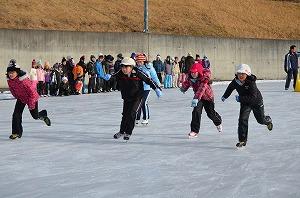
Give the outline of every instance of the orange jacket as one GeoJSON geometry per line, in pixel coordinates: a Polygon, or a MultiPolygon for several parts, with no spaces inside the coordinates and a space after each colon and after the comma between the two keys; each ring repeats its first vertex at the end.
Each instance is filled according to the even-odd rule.
{"type": "Polygon", "coordinates": [[[76,65],[73,69],[73,71],[72,71],[74,76],[74,80],[77,80],[78,77],[82,77],[83,75],[83,69],[80,65],[76,65]]]}

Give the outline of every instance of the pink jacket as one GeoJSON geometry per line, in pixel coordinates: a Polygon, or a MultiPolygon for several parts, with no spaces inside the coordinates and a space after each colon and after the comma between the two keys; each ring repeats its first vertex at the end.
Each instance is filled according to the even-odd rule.
{"type": "Polygon", "coordinates": [[[210,79],[211,73],[209,69],[203,69],[203,76],[198,77],[197,79],[193,79],[189,76],[182,84],[182,89],[185,91],[187,91],[192,85],[195,96],[194,94],[194,99],[212,101],[214,100],[214,96],[212,88],[210,84],[210,79]]]}
{"type": "Polygon", "coordinates": [[[24,76],[17,77],[14,79],[9,79],[7,80],[9,88],[12,94],[16,99],[21,101],[23,103],[28,105],[29,110],[31,110],[35,108],[35,105],[38,100],[39,96],[36,90],[36,84],[32,82],[29,78],[27,74],[22,75],[24,76]]]}
{"type": "Polygon", "coordinates": [[[45,81],[45,72],[42,68],[38,68],[37,71],[37,80],[40,81],[46,82],[45,81]]]}

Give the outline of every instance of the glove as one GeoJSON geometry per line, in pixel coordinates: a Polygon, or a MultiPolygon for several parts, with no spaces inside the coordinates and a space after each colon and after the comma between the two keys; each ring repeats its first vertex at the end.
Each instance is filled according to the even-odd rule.
{"type": "Polygon", "coordinates": [[[158,88],[156,88],[155,91],[158,98],[160,98],[162,95],[162,91],[158,88]]]}
{"type": "Polygon", "coordinates": [[[185,89],[184,91],[183,87],[180,87],[180,91],[183,93],[185,93],[185,89]]]}
{"type": "Polygon", "coordinates": [[[196,107],[198,103],[199,100],[197,99],[193,99],[191,103],[191,107],[196,107]]]}
{"type": "Polygon", "coordinates": [[[103,79],[106,81],[108,81],[111,77],[111,75],[109,74],[105,74],[103,79]]]}
{"type": "Polygon", "coordinates": [[[223,95],[221,98],[221,99],[223,103],[226,99],[223,95]]]}
{"type": "Polygon", "coordinates": [[[236,95],[235,98],[237,102],[240,102],[240,96],[238,95],[236,95]]]}

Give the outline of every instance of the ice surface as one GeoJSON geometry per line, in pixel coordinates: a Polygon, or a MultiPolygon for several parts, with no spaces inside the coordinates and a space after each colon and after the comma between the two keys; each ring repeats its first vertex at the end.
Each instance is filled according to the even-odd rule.
{"type": "Polygon", "coordinates": [[[251,113],[249,124],[249,134],[247,148],[243,150],[237,150],[235,146],[237,139],[237,125],[239,110],[239,105],[234,99],[235,92],[224,103],[219,100],[226,88],[226,83],[218,83],[214,85],[216,109],[221,115],[223,119],[223,133],[219,133],[203,111],[201,129],[197,139],[188,139],[187,135],[190,129],[192,89],[185,94],[176,89],[163,90],[164,96],[158,100],[152,91],[150,99],[151,118],[148,127],[136,127],[130,140],[126,143],[122,140],[115,140],[111,137],[118,131],[121,117],[122,101],[119,92],[77,96],[41,98],[39,104],[40,109],[46,108],[52,121],[52,126],[48,127],[41,121],[32,120],[26,106],[23,116],[23,123],[24,133],[22,139],[12,141],[7,138],[11,132],[11,118],[14,107],[15,100],[0,100],[0,198],[32,198],[36,197],[63,198],[97,198],[101,197],[114,198],[122,197],[131,198],[167,198],[197,198],[201,197],[216,198],[254,197],[263,198],[293,198],[300,197],[300,128],[300,93],[284,90],[284,81],[266,81],[257,84],[263,94],[266,114],[272,117],[274,125],[274,130],[270,133],[265,126],[259,125],[251,113]]]}

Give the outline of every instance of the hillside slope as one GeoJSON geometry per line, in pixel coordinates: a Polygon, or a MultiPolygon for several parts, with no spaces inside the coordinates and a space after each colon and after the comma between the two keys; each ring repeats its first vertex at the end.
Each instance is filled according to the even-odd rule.
{"type": "MultiPolygon", "coordinates": [[[[149,0],[149,30],[153,33],[227,37],[262,38],[289,39],[300,39],[300,0],[285,1],[263,0],[193,0],[186,1],[179,0],[149,0]]],[[[0,0],[0,28],[21,29],[40,29],[59,30],[82,31],[113,32],[139,32],[143,31],[143,0],[67,0],[0,0]]]]}

